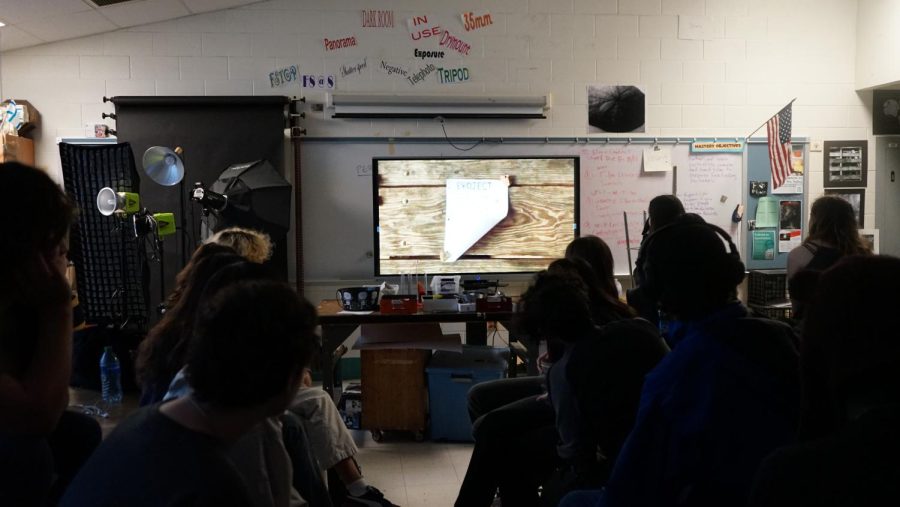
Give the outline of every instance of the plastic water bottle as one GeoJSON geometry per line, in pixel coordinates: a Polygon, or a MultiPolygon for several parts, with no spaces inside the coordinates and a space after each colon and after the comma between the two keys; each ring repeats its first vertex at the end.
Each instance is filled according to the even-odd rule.
{"type": "Polygon", "coordinates": [[[121,384],[121,376],[120,363],[111,346],[106,346],[100,360],[101,383],[102,389],[102,401],[110,405],[117,405],[121,403],[123,395],[121,384]]]}

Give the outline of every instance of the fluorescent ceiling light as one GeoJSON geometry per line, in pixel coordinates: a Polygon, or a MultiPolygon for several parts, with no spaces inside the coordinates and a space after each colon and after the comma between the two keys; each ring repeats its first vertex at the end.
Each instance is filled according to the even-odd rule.
{"type": "Polygon", "coordinates": [[[503,97],[493,96],[483,97],[473,96],[423,95],[342,94],[329,94],[326,106],[333,109],[332,117],[339,118],[433,118],[437,117],[452,118],[487,119],[495,118],[512,119],[543,119],[545,110],[549,108],[548,96],[503,97]]]}

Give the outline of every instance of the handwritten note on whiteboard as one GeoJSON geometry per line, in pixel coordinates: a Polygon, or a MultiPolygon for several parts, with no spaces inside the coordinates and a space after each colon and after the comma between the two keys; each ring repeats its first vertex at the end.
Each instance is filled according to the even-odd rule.
{"type": "MultiPolygon", "coordinates": [[[[580,207],[581,235],[596,235],[603,239],[612,251],[617,275],[630,272],[623,212],[628,213],[630,246],[637,248],[641,242],[642,216],[650,200],[655,196],[672,192],[672,172],[647,173],[642,171],[643,147],[623,145],[590,147],[583,148],[580,153],[580,207]]],[[[636,249],[632,253],[632,263],[636,255],[636,249]]]]}
{"type": "Polygon", "coordinates": [[[679,164],[677,195],[683,201],[686,211],[700,214],[707,222],[717,225],[734,236],[740,226],[731,220],[735,207],[741,203],[742,154],[718,153],[720,154],[703,154],[687,155],[686,170],[679,164]]]}
{"type": "Polygon", "coordinates": [[[667,147],[663,148],[656,146],[649,149],[644,149],[643,160],[644,164],[643,166],[645,172],[672,171],[672,150],[667,147]]]}

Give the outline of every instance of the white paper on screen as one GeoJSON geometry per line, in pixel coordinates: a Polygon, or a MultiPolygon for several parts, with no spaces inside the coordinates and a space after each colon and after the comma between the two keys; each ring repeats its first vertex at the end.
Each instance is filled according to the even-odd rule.
{"type": "Polygon", "coordinates": [[[472,246],[508,215],[509,209],[509,179],[447,179],[446,184],[445,229],[442,262],[455,262],[472,246]]]}

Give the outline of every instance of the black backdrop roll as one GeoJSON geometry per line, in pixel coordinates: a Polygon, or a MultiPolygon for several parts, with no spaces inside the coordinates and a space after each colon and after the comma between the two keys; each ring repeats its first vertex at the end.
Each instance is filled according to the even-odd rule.
{"type": "MultiPolygon", "coordinates": [[[[117,137],[120,141],[131,143],[141,178],[141,203],[152,212],[176,212],[176,223],[181,224],[181,217],[186,218],[188,236],[173,242],[171,237],[165,239],[165,285],[167,294],[173,287],[174,277],[183,265],[183,256],[188,259],[199,240],[200,209],[187,195],[197,180],[210,186],[223,170],[236,163],[265,159],[284,174],[286,111],[289,99],[283,96],[259,97],[112,97],[116,112],[117,137]],[[182,147],[185,170],[183,186],[164,187],[152,181],[140,168],[144,151],[151,146],[182,147]],[[185,192],[182,210],[180,190],[185,192]]],[[[287,237],[272,237],[275,247],[270,267],[283,278],[287,279],[287,237]]],[[[155,308],[158,303],[159,268],[151,267],[151,307],[155,308]]]]}

